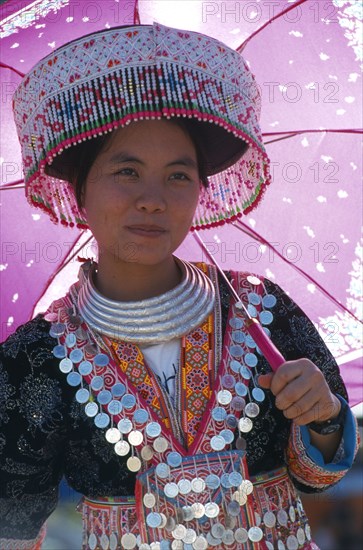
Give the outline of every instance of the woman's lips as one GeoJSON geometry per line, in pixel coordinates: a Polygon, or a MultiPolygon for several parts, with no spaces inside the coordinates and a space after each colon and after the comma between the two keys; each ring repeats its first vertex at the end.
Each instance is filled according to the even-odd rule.
{"type": "Polygon", "coordinates": [[[166,230],[161,227],[157,226],[151,226],[140,225],[136,226],[126,226],[127,230],[136,235],[147,237],[157,237],[167,232],[166,231],[166,230]]]}

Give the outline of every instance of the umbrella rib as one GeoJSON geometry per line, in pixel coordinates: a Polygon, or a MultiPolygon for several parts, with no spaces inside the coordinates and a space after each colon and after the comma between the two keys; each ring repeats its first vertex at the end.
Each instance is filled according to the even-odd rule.
{"type": "MultiPolygon", "coordinates": [[[[54,279],[79,253],[92,239],[94,235],[91,235],[82,245],[79,250],[75,252],[62,263],[55,273],[52,274],[48,280],[44,289],[42,293],[38,298],[32,309],[30,318],[33,319],[35,309],[37,304],[43,297],[49,288],[54,279]]],[[[73,242],[73,247],[78,243],[84,232],[81,232],[77,239],[73,242]]]]}
{"type": "Polygon", "coordinates": [[[280,12],[269,20],[264,23],[261,27],[254,32],[238,47],[237,46],[237,50],[240,54],[243,51],[248,42],[262,31],[269,25],[273,22],[281,17],[293,9],[294,9],[298,6],[306,2],[308,0],[298,0],[297,2],[285,9],[280,12]]]}
{"type": "Polygon", "coordinates": [[[25,75],[25,73],[23,73],[14,67],[13,67],[2,62],[0,62],[0,68],[3,68],[8,69],[12,71],[18,75],[19,76],[23,78],[25,75]]]}
{"type": "Polygon", "coordinates": [[[267,246],[275,252],[279,258],[296,270],[308,280],[315,285],[316,285],[321,292],[334,303],[355,319],[359,323],[361,323],[361,320],[345,306],[340,302],[331,294],[318,282],[306,272],[300,268],[295,264],[291,262],[286,258],[263,237],[252,229],[248,227],[241,221],[238,219],[236,223],[232,223],[232,225],[242,232],[243,232],[254,238],[259,242],[267,246]]]}

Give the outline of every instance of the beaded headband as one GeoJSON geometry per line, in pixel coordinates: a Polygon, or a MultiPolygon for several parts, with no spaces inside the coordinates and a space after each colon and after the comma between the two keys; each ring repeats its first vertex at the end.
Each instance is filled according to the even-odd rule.
{"type": "Polygon", "coordinates": [[[192,229],[204,228],[230,221],[254,208],[270,182],[269,163],[263,144],[259,125],[260,97],[254,78],[242,57],[219,41],[199,33],[179,30],[155,24],[114,28],[97,32],[73,41],[57,49],[38,63],[24,78],[14,95],[14,115],[22,151],[27,196],[30,203],[46,211],[54,222],[84,228],[88,227],[84,214],[78,207],[72,187],[67,181],[70,155],[81,142],[107,133],[137,120],[181,117],[192,126],[192,135],[202,153],[204,173],[209,177],[209,186],[201,191],[192,229]]]}

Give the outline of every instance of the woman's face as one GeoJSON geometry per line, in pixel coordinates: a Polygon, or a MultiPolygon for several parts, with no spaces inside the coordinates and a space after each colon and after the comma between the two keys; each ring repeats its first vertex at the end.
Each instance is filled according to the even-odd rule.
{"type": "Polygon", "coordinates": [[[172,122],[164,120],[137,121],[124,128],[117,130],[93,163],[87,179],[83,204],[86,212],[88,224],[98,244],[100,256],[108,256],[109,260],[120,262],[134,262],[147,265],[159,264],[168,259],[185,238],[189,230],[198,201],[200,186],[196,150],[190,137],[181,127],[172,122]]]}

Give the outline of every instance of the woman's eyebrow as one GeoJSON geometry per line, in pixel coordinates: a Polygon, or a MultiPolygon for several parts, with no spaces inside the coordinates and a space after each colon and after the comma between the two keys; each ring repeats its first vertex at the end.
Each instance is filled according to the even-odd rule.
{"type": "MultiPolygon", "coordinates": [[[[125,152],[119,152],[113,156],[108,160],[112,164],[119,164],[125,162],[136,162],[140,164],[145,164],[141,159],[125,152]]],[[[186,155],[186,156],[181,157],[170,162],[166,166],[168,167],[178,165],[186,166],[191,168],[198,169],[198,165],[196,161],[190,156],[186,155]]]]}

